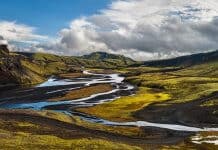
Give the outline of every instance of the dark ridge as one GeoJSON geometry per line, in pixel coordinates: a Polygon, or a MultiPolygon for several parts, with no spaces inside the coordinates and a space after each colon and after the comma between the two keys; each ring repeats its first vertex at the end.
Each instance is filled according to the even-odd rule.
{"type": "Polygon", "coordinates": [[[149,61],[144,62],[143,64],[144,66],[167,67],[185,67],[200,64],[216,61],[218,61],[218,50],[215,51],[206,53],[191,54],[193,55],[191,55],[183,56],[175,58],[163,60],[149,61]]]}
{"type": "Polygon", "coordinates": [[[9,51],[7,45],[0,45],[0,55],[5,54],[9,54],[9,51]]]}

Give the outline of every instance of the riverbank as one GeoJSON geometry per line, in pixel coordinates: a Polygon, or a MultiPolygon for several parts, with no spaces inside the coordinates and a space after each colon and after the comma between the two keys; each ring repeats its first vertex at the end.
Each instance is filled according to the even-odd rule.
{"type": "MultiPolygon", "coordinates": [[[[89,72],[85,72],[89,76],[74,76],[71,74],[67,75],[67,74],[59,78],[51,78],[47,81],[34,87],[28,88],[20,88],[1,93],[0,96],[1,102],[0,107],[10,110],[3,110],[0,113],[0,118],[3,119],[3,124],[9,124],[13,125],[8,128],[4,125],[4,130],[12,131],[13,129],[17,128],[16,132],[19,132],[39,134],[53,136],[64,139],[78,139],[91,138],[92,142],[95,143],[97,139],[106,140],[112,145],[123,143],[128,145],[137,146],[144,149],[149,148],[161,149],[163,146],[167,149],[174,145],[179,145],[184,142],[191,147],[197,147],[197,144],[190,142],[189,137],[195,134],[199,129],[197,131],[187,130],[186,126],[173,126],[178,124],[185,125],[180,122],[172,122],[171,127],[163,122],[161,123],[156,120],[155,124],[142,122],[137,122],[142,119],[137,120],[140,116],[133,116],[138,112],[155,104],[168,102],[171,97],[172,96],[162,89],[158,88],[145,87],[136,91],[135,87],[125,82],[124,81],[124,77],[122,77],[117,74],[102,74],[93,74],[89,72]],[[105,91],[92,92],[84,97],[82,92],[84,88],[92,88],[96,86],[102,86],[106,84],[111,85],[112,89],[105,91]],[[67,94],[75,92],[82,95],[74,99],[67,94]],[[79,107],[83,107],[87,114],[81,114],[77,111],[83,109],[79,108],[76,112],[75,109],[79,107]],[[25,128],[12,124],[15,122],[19,122],[24,124],[25,128]],[[52,112],[44,113],[47,115],[42,115],[45,110],[53,110],[52,112]],[[36,132],[34,133],[35,123],[37,126],[36,132]],[[34,124],[29,127],[28,123],[34,124]],[[24,109],[31,109],[26,112],[24,109]],[[95,115],[93,110],[97,110],[95,115]],[[50,100],[58,99],[59,100],[53,101],[50,100]],[[178,130],[180,128],[184,128],[186,129],[178,130]],[[43,129],[44,126],[48,128],[43,129]],[[86,110],[94,109],[90,111],[86,110]],[[89,115],[91,115],[97,116],[95,117],[89,115]]],[[[191,126],[191,130],[197,126],[191,126]]],[[[143,111],[142,116],[146,116],[144,112],[143,111]]],[[[149,116],[154,116],[152,112],[149,116]]],[[[128,80],[133,77],[127,77],[128,80]]],[[[128,147],[131,149],[136,147],[128,147]]]]}

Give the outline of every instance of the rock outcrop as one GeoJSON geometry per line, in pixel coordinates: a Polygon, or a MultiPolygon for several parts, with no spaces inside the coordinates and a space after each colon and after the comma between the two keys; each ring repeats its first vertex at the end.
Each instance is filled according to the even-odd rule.
{"type": "Polygon", "coordinates": [[[44,78],[40,76],[30,70],[23,65],[23,62],[26,62],[30,64],[32,63],[29,59],[23,56],[16,53],[11,52],[11,54],[9,51],[7,45],[1,44],[0,47],[0,90],[2,90],[8,87],[16,85],[25,84],[31,84],[41,82],[43,79],[44,78]]]}
{"type": "Polygon", "coordinates": [[[0,54],[9,54],[9,51],[7,45],[0,45],[0,54]]]}

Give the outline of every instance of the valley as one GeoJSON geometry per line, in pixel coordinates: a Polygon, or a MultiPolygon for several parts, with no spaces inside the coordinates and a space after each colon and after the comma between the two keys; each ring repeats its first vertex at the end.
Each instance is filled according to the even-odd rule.
{"type": "MultiPolygon", "coordinates": [[[[175,59],[179,62],[173,66],[175,60],[163,60],[160,62],[136,62],[126,57],[103,53],[95,53],[81,57],[59,56],[50,54],[36,53],[17,53],[11,52],[3,53],[0,55],[8,60],[1,63],[1,73],[5,78],[1,78],[0,107],[1,132],[0,136],[1,148],[6,149],[34,149],[34,147],[39,147],[43,149],[164,149],[216,149],[218,137],[218,71],[218,51],[211,53],[200,54],[200,58],[204,57],[207,61],[200,60],[192,62],[192,56],[187,56],[190,63],[182,63],[181,58],[175,59]],[[6,77],[11,83],[7,82],[6,77]],[[159,64],[165,64],[163,67],[159,64]]],[[[194,55],[195,60],[198,55],[194,55]]]]}

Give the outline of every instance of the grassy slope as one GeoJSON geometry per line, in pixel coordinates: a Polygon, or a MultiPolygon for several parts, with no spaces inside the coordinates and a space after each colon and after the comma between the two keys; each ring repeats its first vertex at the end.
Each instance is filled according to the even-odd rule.
{"type": "MultiPolygon", "coordinates": [[[[134,112],[155,102],[163,101],[161,105],[170,105],[174,103],[181,103],[195,99],[209,94],[218,89],[218,64],[216,60],[215,62],[206,63],[193,66],[177,71],[169,71],[165,72],[163,68],[142,67],[118,69],[122,73],[127,76],[127,81],[139,86],[139,91],[133,96],[122,97],[112,102],[88,108],[80,109],[81,111],[108,119],[109,120],[121,121],[134,120],[134,112]]],[[[46,136],[28,134],[20,132],[17,133],[11,137],[12,132],[1,131],[3,138],[1,145],[5,144],[9,148],[15,147],[22,148],[33,148],[37,147],[58,149],[63,148],[70,149],[68,148],[74,147],[80,149],[85,149],[90,148],[89,145],[93,145],[97,149],[105,149],[107,146],[110,149],[116,149],[121,146],[124,149],[132,149],[136,147],[130,147],[119,143],[115,143],[104,140],[83,138],[72,140],[64,140],[51,135],[44,135],[46,136]],[[31,145],[25,141],[31,141],[31,145]],[[17,144],[13,145],[15,140],[17,144]]],[[[40,77],[52,73],[59,73],[65,72],[65,69],[58,70],[65,67],[58,63],[63,60],[53,55],[48,55],[44,59],[45,55],[37,54],[34,59],[33,63],[28,60],[23,60],[23,66],[27,68],[32,73],[40,77]]],[[[64,64],[68,63],[72,65],[73,60],[75,64],[86,63],[77,58],[71,59],[66,58],[64,64]]],[[[188,149],[187,145],[167,146],[163,149],[182,149],[180,148],[188,149]]],[[[201,107],[209,107],[217,104],[217,100],[211,100],[201,107]]],[[[92,128],[96,128],[96,125],[88,125],[85,123],[79,123],[92,128]]],[[[92,60],[93,64],[89,65],[95,65],[96,61],[92,60]]],[[[104,127],[97,127],[106,130],[104,127]]],[[[24,125],[22,121],[20,125],[24,125]]],[[[126,132],[121,130],[118,132],[126,132]]],[[[66,118],[61,118],[66,121],[66,118]]],[[[106,128],[110,130],[115,130],[106,128]]]]}
{"type": "Polygon", "coordinates": [[[132,115],[135,111],[139,110],[148,105],[151,103],[156,102],[164,101],[169,99],[169,95],[161,92],[157,93],[154,93],[148,90],[151,90],[142,86],[137,93],[133,96],[128,96],[122,97],[114,101],[103,104],[88,108],[80,108],[76,110],[81,111],[89,114],[90,112],[92,115],[99,116],[102,118],[115,121],[133,121],[134,119],[132,115]]]}
{"type": "MultiPolygon", "coordinates": [[[[213,62],[196,65],[183,69],[176,71],[163,71],[166,69],[162,68],[142,67],[139,69],[138,67],[134,68],[127,68],[119,70],[122,73],[127,77],[126,80],[131,83],[139,86],[139,90],[132,96],[122,97],[114,101],[91,107],[87,108],[78,108],[77,110],[96,116],[104,118],[108,120],[115,121],[126,121],[137,120],[135,114],[139,110],[145,108],[151,104],[163,107],[167,105],[172,105],[175,103],[183,103],[187,102],[209,95],[214,92],[218,90],[218,61],[213,61],[213,62]],[[154,103],[159,102],[156,104],[154,103]]],[[[173,145],[164,146],[161,148],[165,150],[178,149],[216,149],[217,146],[210,144],[193,144],[189,138],[183,142],[173,145]]],[[[214,107],[218,107],[217,99],[212,98],[199,106],[203,108],[214,107]]],[[[217,137],[218,132],[208,132],[208,137],[215,134],[217,137]]],[[[218,114],[217,110],[211,113],[216,117],[218,114]]]]}
{"type": "Polygon", "coordinates": [[[135,61],[129,58],[125,57],[121,55],[107,54],[109,53],[101,52],[95,52],[88,55],[85,55],[80,58],[82,58],[90,60],[96,60],[100,62],[105,62],[103,63],[110,64],[116,66],[124,66],[122,67],[130,65],[137,63],[135,61]]]}
{"type": "MultiPolygon", "coordinates": [[[[1,116],[0,119],[0,149],[52,149],[56,150],[65,149],[83,149],[81,150],[92,149],[99,150],[104,149],[108,149],[108,150],[112,149],[116,150],[121,149],[126,149],[131,150],[136,149],[140,149],[139,147],[131,146],[117,142],[113,142],[105,139],[95,138],[91,138],[90,136],[83,133],[78,133],[78,135],[73,138],[69,138],[68,132],[69,134],[71,131],[65,128],[60,131],[60,127],[53,125],[48,125],[42,121],[40,124],[40,118],[36,122],[35,120],[29,121],[26,119],[19,120],[19,117],[12,119],[6,119],[1,116]]],[[[59,113],[49,112],[48,111],[40,112],[16,110],[14,113],[18,114],[26,114],[30,115],[43,117],[57,120],[71,124],[75,123],[74,119],[68,116],[59,113]]],[[[1,110],[1,113],[7,113],[7,111],[1,110]]],[[[76,132],[75,130],[71,132],[76,132]]]]}
{"type": "MultiPolygon", "coordinates": [[[[6,84],[4,85],[11,84],[30,84],[41,82],[45,79],[44,78],[34,71],[29,69],[24,65],[22,64],[27,63],[32,66],[35,66],[34,63],[33,63],[27,59],[26,59],[23,57],[14,53],[8,53],[6,54],[1,54],[0,57],[0,71],[1,73],[0,84],[6,84]]],[[[36,67],[40,68],[39,66],[36,67]]]]}
{"type": "Polygon", "coordinates": [[[123,56],[117,55],[107,54],[108,56],[104,58],[105,57],[101,57],[101,53],[95,53],[88,55],[80,57],[71,56],[73,57],[67,56],[59,56],[51,54],[41,53],[19,53],[26,56],[30,58],[39,63],[43,64],[47,64],[60,63],[71,66],[75,67],[79,67],[84,66],[82,67],[99,68],[109,68],[126,67],[127,65],[131,65],[135,63],[136,62],[132,60],[123,56]]]}
{"type": "MultiPolygon", "coordinates": [[[[117,121],[128,120],[133,120],[132,114],[138,110],[143,108],[150,104],[157,102],[164,101],[162,105],[170,105],[174,103],[182,103],[196,99],[210,94],[218,90],[218,61],[213,61],[215,62],[206,63],[186,68],[178,71],[164,72],[162,68],[155,68],[141,67],[140,69],[136,68],[127,68],[120,71],[127,76],[126,80],[131,83],[140,86],[139,90],[136,94],[132,96],[122,97],[114,101],[88,108],[82,108],[77,110],[91,114],[111,120],[117,121]],[[107,113],[110,111],[111,113],[107,113]]],[[[209,106],[217,104],[216,100],[211,99],[201,107],[209,106]]]]}
{"type": "MultiPolygon", "coordinates": [[[[49,149],[57,150],[72,149],[85,150],[89,149],[89,150],[93,149],[94,150],[103,150],[101,149],[108,150],[121,150],[119,149],[131,150],[136,149],[134,150],[139,150],[140,148],[135,147],[120,143],[112,142],[106,140],[98,139],[89,139],[85,138],[75,139],[64,139],[49,135],[32,135],[27,133],[21,132],[10,134],[12,133],[2,130],[0,130],[2,135],[6,137],[0,141],[0,148],[5,149],[33,149],[38,149],[51,150],[49,149]]],[[[31,126],[31,124],[27,124],[25,125],[31,126]]]]}
{"type": "Polygon", "coordinates": [[[218,57],[218,50],[217,50],[215,51],[214,51],[206,53],[200,53],[191,55],[183,56],[175,58],[163,60],[150,61],[144,62],[144,65],[149,66],[160,66],[164,67],[171,66],[191,66],[200,64],[205,63],[217,61],[218,57]]]}
{"type": "Polygon", "coordinates": [[[0,51],[0,60],[1,76],[0,83],[3,84],[3,82],[6,84],[10,83],[15,84],[32,84],[36,83],[41,82],[46,79],[46,77],[51,75],[77,71],[82,69],[80,67],[99,68],[114,68],[125,67],[136,62],[130,59],[123,56],[118,55],[106,54],[111,57],[102,58],[100,57],[96,59],[94,58],[78,57],[60,56],[51,54],[41,53],[7,53],[1,50],[0,51]]]}

